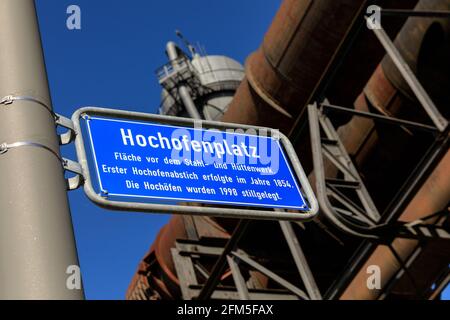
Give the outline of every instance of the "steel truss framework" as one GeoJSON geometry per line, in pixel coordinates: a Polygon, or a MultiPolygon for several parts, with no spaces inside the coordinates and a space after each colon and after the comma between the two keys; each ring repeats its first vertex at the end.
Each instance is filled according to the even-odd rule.
{"type": "MultiPolygon", "coordinates": [[[[383,29],[379,28],[373,31],[432,121],[433,125],[429,125],[372,113],[359,111],[330,104],[324,99],[327,83],[322,83],[315,95],[317,102],[308,106],[308,113],[318,200],[321,210],[336,227],[347,233],[366,240],[355,255],[346,270],[326,293],[320,293],[291,222],[279,222],[281,228],[298,271],[303,287],[298,287],[257,262],[256,258],[239,249],[239,243],[249,224],[250,220],[241,220],[228,241],[217,244],[217,239],[197,239],[194,232],[188,232],[192,240],[178,240],[172,254],[184,299],[333,299],[337,299],[342,291],[376,245],[381,244],[388,246],[402,268],[390,280],[378,298],[383,300],[397,281],[405,274],[415,287],[414,278],[409,275],[409,268],[422,250],[422,245],[430,240],[450,241],[450,233],[448,229],[449,219],[448,209],[431,215],[420,220],[407,223],[398,222],[397,219],[436,164],[448,150],[449,142],[449,123],[440,113],[383,29]],[[410,177],[405,183],[386,211],[380,214],[374,204],[356,168],[345,149],[329,118],[335,113],[344,113],[414,130],[420,130],[432,133],[436,139],[410,177]],[[419,239],[419,245],[407,259],[402,260],[391,244],[394,238],[419,239]],[[281,289],[266,289],[259,287],[251,275],[246,282],[243,272],[257,271],[279,285],[281,289]],[[339,179],[327,177],[324,167],[324,159],[330,162],[341,174],[339,179]],[[201,264],[201,258],[206,256],[212,257],[217,260],[210,270],[201,264]],[[220,284],[227,279],[232,279],[233,286],[220,284]],[[353,196],[349,198],[348,193],[353,191],[353,196]]],[[[441,17],[450,18],[450,11],[427,11],[389,10],[381,9],[381,15],[392,16],[441,17]]],[[[427,297],[434,300],[450,281],[450,273],[447,269],[436,282],[434,287],[427,292],[427,297]]],[[[353,35],[360,30],[366,19],[362,17],[352,28],[353,32],[349,33],[346,46],[340,49],[341,54],[336,55],[342,60],[352,44],[353,35]]],[[[341,61],[335,61],[330,73],[335,73],[341,61]]],[[[419,291],[416,296],[423,296],[419,291]]]]}
{"type": "MultiPolygon", "coordinates": [[[[166,98],[171,97],[175,103],[174,107],[178,108],[177,112],[183,109],[183,103],[178,91],[179,84],[185,84],[190,88],[192,97],[194,100],[213,91],[212,89],[202,85],[198,74],[194,67],[189,60],[187,56],[183,53],[180,56],[176,62],[175,67],[170,62],[157,69],[155,73],[161,86],[165,89],[168,95],[166,98]]],[[[161,107],[164,102],[166,100],[161,100],[161,107]]]]}

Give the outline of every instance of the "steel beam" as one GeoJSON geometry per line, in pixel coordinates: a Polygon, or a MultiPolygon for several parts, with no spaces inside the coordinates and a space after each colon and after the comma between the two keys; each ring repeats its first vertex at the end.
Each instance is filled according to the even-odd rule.
{"type": "Polygon", "coordinates": [[[282,230],[293,257],[301,278],[305,286],[307,292],[311,300],[321,300],[322,296],[318,288],[313,275],[310,269],[307,261],[297,237],[295,234],[291,222],[281,221],[280,224],[282,230]]]}
{"type": "Polygon", "coordinates": [[[376,36],[397,68],[398,70],[410,87],[426,112],[438,129],[442,132],[448,127],[448,122],[441,114],[425,90],[422,86],[409,66],[404,60],[397,48],[393,42],[386,33],[383,28],[374,28],[373,31],[376,36]]]}
{"type": "Polygon", "coordinates": [[[223,273],[225,269],[227,257],[236,247],[241,238],[244,233],[250,222],[249,220],[240,220],[233,233],[231,237],[228,241],[221,255],[216,262],[208,279],[198,297],[199,300],[206,300],[210,298],[220,280],[220,277],[223,273]]]}

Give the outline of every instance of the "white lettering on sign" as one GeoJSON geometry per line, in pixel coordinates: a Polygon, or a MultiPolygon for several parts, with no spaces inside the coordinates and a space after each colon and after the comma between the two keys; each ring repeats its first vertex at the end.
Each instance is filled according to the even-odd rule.
{"type": "Polygon", "coordinates": [[[243,141],[239,144],[231,144],[226,140],[218,142],[192,140],[186,135],[184,135],[180,138],[169,138],[162,136],[159,131],[155,136],[134,135],[131,129],[124,130],[122,127],[120,130],[123,144],[133,146],[167,149],[184,150],[188,152],[192,151],[197,152],[203,152],[213,154],[220,158],[227,154],[233,156],[245,156],[251,158],[261,158],[257,151],[258,151],[256,146],[247,146],[243,141]]]}

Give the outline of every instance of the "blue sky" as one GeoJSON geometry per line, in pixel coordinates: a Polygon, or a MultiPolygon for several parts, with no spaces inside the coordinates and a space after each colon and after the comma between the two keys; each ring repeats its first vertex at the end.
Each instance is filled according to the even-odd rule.
{"type": "MultiPolygon", "coordinates": [[[[174,33],[175,29],[180,29],[194,44],[198,41],[204,46],[209,54],[227,55],[243,63],[248,55],[258,47],[279,5],[282,0],[198,0],[194,1],[130,0],[125,1],[113,0],[36,0],[37,8],[54,108],[59,113],[68,117],[80,106],[100,106],[146,112],[155,112],[160,103],[160,89],[153,72],[167,61],[164,53],[165,43],[169,40],[177,40],[174,33]],[[66,27],[66,8],[72,4],[80,5],[82,16],[82,30],[69,31],[66,27]]],[[[162,215],[112,212],[95,207],[84,195],[82,189],[69,193],[71,208],[86,297],[90,299],[123,299],[126,290],[140,260],[149,248],[159,230],[168,221],[168,216],[162,215]]],[[[73,145],[62,148],[64,156],[76,160],[73,145]]],[[[450,293],[448,289],[444,297],[450,298],[450,293]]]]}
{"type": "MultiPolygon", "coordinates": [[[[243,63],[248,55],[258,47],[281,1],[277,0],[232,0],[160,1],[129,0],[125,1],[107,0],[36,0],[37,8],[54,108],[59,113],[68,117],[79,107],[91,105],[155,113],[160,101],[160,89],[153,72],[167,61],[164,50],[167,40],[177,40],[174,31],[179,28],[193,43],[200,42],[209,54],[227,55],[243,63]],[[66,8],[74,3],[82,9],[82,30],[69,31],[66,27],[66,8]]],[[[163,215],[113,212],[97,208],[84,195],[82,189],[69,193],[71,208],[86,297],[90,299],[122,299],[139,262],[152,243],[158,231],[168,221],[168,216],[163,215]]],[[[62,148],[64,156],[76,160],[73,145],[62,148]]]]}

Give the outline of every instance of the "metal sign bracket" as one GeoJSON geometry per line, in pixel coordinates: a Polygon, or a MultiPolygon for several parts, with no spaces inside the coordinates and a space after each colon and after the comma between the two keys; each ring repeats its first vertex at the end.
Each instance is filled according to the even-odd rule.
{"type": "Polygon", "coordinates": [[[59,141],[60,145],[66,145],[72,142],[75,138],[76,133],[74,127],[73,123],[70,119],[63,116],[55,113],[55,121],[56,125],[67,129],[67,131],[59,135],[59,141]]]}
{"type": "Polygon", "coordinates": [[[62,161],[63,167],[65,170],[75,174],[75,176],[66,179],[67,185],[67,190],[70,191],[75,190],[82,186],[84,182],[83,170],[80,164],[76,162],[69,159],[63,158],[62,161]]]}

